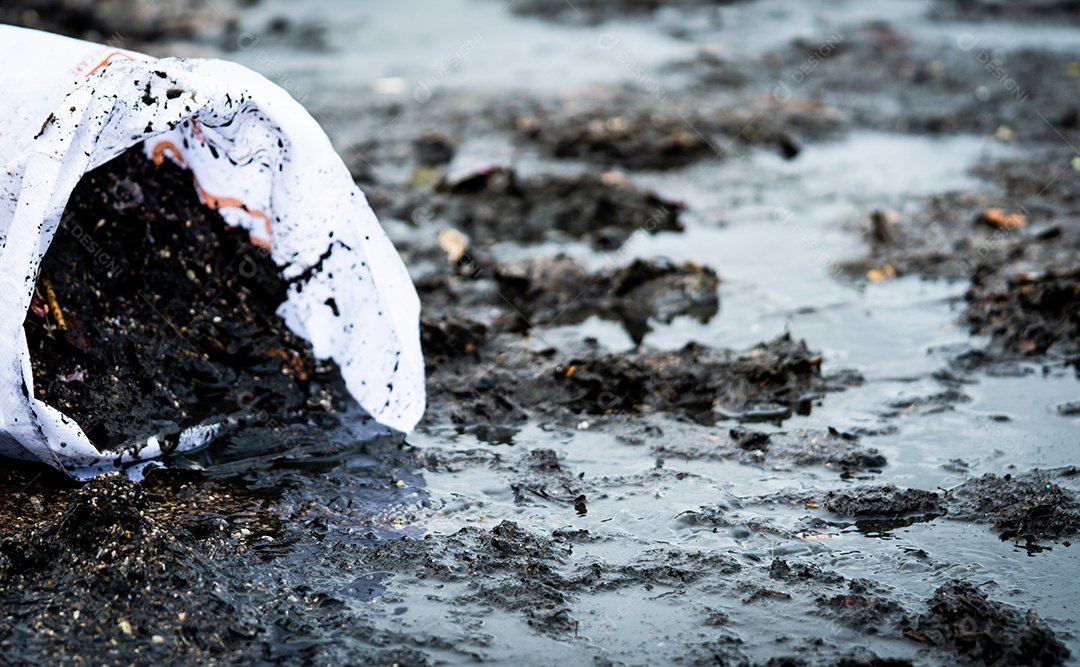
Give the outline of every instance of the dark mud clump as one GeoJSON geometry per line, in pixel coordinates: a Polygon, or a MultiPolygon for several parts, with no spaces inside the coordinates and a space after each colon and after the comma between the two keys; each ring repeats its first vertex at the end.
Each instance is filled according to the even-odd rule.
{"type": "Polygon", "coordinates": [[[266,251],[252,244],[246,231],[231,227],[199,201],[190,173],[167,161],[156,167],[136,148],[84,176],[75,190],[39,272],[37,292],[24,326],[31,354],[36,396],[73,418],[98,448],[109,449],[154,433],[172,433],[218,415],[235,413],[257,402],[260,410],[280,421],[298,415],[329,369],[316,366],[309,344],[290,332],[275,311],[289,287],[266,251]]]}
{"type": "Polygon", "coordinates": [[[950,193],[929,197],[921,210],[906,214],[893,211],[873,211],[865,218],[863,234],[871,252],[867,257],[841,263],[837,268],[842,274],[859,279],[866,278],[874,270],[899,277],[913,275],[931,278],[966,279],[980,273],[988,273],[1026,255],[1041,253],[1040,246],[1052,240],[1035,238],[1019,228],[1007,229],[984,223],[987,209],[1003,210],[1001,201],[981,193],[950,193]]]}
{"type": "Polygon", "coordinates": [[[622,174],[611,172],[601,175],[585,174],[576,176],[540,175],[522,178],[511,168],[489,167],[457,175],[449,173],[433,190],[419,189],[388,201],[371,200],[376,211],[419,223],[431,220],[464,232],[477,244],[488,245],[494,241],[513,241],[524,244],[569,238],[586,242],[598,249],[612,249],[621,246],[634,231],[641,230],[653,234],[663,231],[683,231],[679,217],[684,207],[681,203],[663,198],[651,191],[636,187],[622,174]]]}
{"type": "MultiPolygon", "coordinates": [[[[0,480],[3,490],[0,514],[5,529],[0,545],[0,659],[4,665],[159,664],[427,664],[421,653],[405,647],[388,648],[361,616],[349,612],[337,594],[358,579],[350,564],[332,558],[320,543],[344,522],[352,532],[385,522],[351,490],[354,507],[280,500],[279,489],[251,491],[235,480],[211,480],[189,472],[153,471],[142,484],[115,473],[97,477],[76,490],[64,479],[46,479],[27,468],[9,470],[0,480]],[[315,574],[307,566],[320,558],[321,569],[315,574]]],[[[368,538],[352,538],[355,545],[368,544],[368,538]]]]}
{"type": "Polygon", "coordinates": [[[450,163],[456,151],[456,147],[450,138],[438,131],[432,131],[417,138],[413,142],[413,151],[417,164],[421,167],[437,167],[450,163]]]}
{"type": "MultiPolygon", "coordinates": [[[[474,255],[451,264],[441,258],[435,259],[435,272],[415,281],[426,309],[425,322],[446,316],[458,321],[460,326],[486,329],[492,337],[499,332],[536,333],[541,336],[548,327],[579,324],[592,317],[621,323],[627,334],[635,344],[641,344],[657,323],[667,324],[681,317],[689,317],[706,324],[720,311],[719,277],[712,268],[689,262],[677,263],[661,258],[639,259],[623,266],[609,266],[592,271],[576,260],[562,254],[496,264],[489,256],[474,255]],[[479,320],[470,325],[465,322],[470,317],[479,320]]],[[[433,330],[424,329],[425,345],[431,345],[433,354],[442,355],[441,340],[449,331],[436,335],[433,330]]]]}
{"type": "Polygon", "coordinates": [[[901,489],[889,484],[862,487],[841,491],[831,491],[825,496],[823,504],[828,511],[851,517],[897,518],[919,516],[929,519],[947,515],[950,519],[993,524],[1003,539],[1027,538],[1032,544],[1039,538],[1066,538],[1080,534],[1080,504],[1073,493],[1053,481],[1076,478],[1078,472],[1074,467],[999,477],[991,473],[967,481],[942,495],[931,491],[916,489],[901,489]]]}
{"type": "Polygon", "coordinates": [[[665,6],[688,7],[707,7],[728,4],[734,0],[677,0],[673,1],[651,0],[622,0],[616,1],[594,0],[578,0],[572,5],[552,0],[523,0],[510,6],[515,13],[531,16],[536,16],[555,21],[596,23],[606,19],[615,18],[628,14],[644,14],[653,12],[665,6]]]}
{"type": "Polygon", "coordinates": [[[1073,467],[1052,471],[1034,471],[1018,475],[1006,475],[1002,477],[989,473],[966,482],[950,492],[950,517],[989,523],[1001,532],[1002,539],[1047,537],[1054,538],[1080,535],[1080,504],[1073,493],[1053,482],[1056,477],[1073,478],[1078,472],[1073,467]]]}
{"type": "Polygon", "coordinates": [[[820,373],[821,358],[812,354],[803,342],[797,342],[785,335],[767,344],[758,345],[744,353],[718,352],[701,345],[690,344],[674,352],[642,352],[632,355],[595,354],[572,358],[554,373],[554,380],[568,392],[564,403],[575,411],[601,413],[613,410],[635,410],[645,405],[658,409],[679,411],[705,422],[713,421],[716,410],[721,415],[745,413],[768,405],[781,406],[781,410],[791,411],[805,395],[825,388],[820,373]]]}
{"type": "Polygon", "coordinates": [[[446,366],[429,375],[428,387],[431,398],[428,419],[443,420],[443,415],[461,426],[482,424],[509,425],[523,422],[529,414],[553,416],[568,422],[576,415],[638,414],[661,411],[681,415],[709,425],[720,419],[736,417],[780,421],[799,409],[808,409],[810,398],[829,387],[820,372],[820,358],[786,335],[741,353],[691,344],[671,353],[643,349],[616,354],[588,345],[578,353],[561,354],[557,350],[486,352],[479,362],[446,366]]]}
{"type": "Polygon", "coordinates": [[[1000,192],[954,192],[932,197],[914,212],[875,211],[867,216],[864,231],[870,250],[868,257],[839,265],[840,272],[852,277],[877,281],[908,275],[971,281],[965,296],[967,307],[960,321],[975,334],[992,336],[992,345],[985,350],[988,361],[1014,360],[1019,356],[1054,355],[1072,359],[1080,353],[1080,255],[1080,181],[1068,164],[1073,156],[1058,149],[1035,149],[1029,157],[983,164],[973,171],[1000,186],[1000,192]]]}
{"type": "Polygon", "coordinates": [[[955,409],[957,405],[968,404],[974,399],[956,387],[949,387],[945,390],[926,396],[918,396],[906,397],[892,401],[888,405],[888,410],[883,412],[882,416],[886,418],[894,418],[904,414],[917,414],[926,415],[939,413],[955,409]]]}
{"type": "Polygon", "coordinates": [[[931,611],[918,617],[914,628],[906,633],[909,638],[952,651],[967,659],[988,665],[1062,665],[1071,653],[1041,620],[1033,608],[1025,613],[990,599],[971,583],[956,580],[939,588],[928,602],[931,611]]]}
{"type": "Polygon", "coordinates": [[[628,89],[571,99],[557,107],[541,104],[525,105],[512,113],[511,124],[518,137],[552,157],[585,161],[602,167],[632,170],[667,170],[723,158],[747,146],[766,147],[777,152],[786,159],[794,159],[801,151],[801,136],[825,137],[835,132],[836,119],[816,108],[763,104],[758,101],[732,107],[724,106],[703,109],[704,104],[679,108],[663,104],[664,98],[645,100],[628,89]]]}
{"type": "Polygon", "coordinates": [[[942,11],[940,17],[950,19],[999,19],[1009,18],[1013,19],[1066,21],[1072,23],[1080,22],[1080,8],[1074,0],[1034,0],[1026,2],[1005,3],[994,0],[949,0],[939,5],[942,11]]]}
{"type": "Polygon", "coordinates": [[[56,664],[80,664],[76,650],[90,658],[130,661],[209,660],[224,653],[223,637],[243,631],[244,619],[240,609],[225,610],[225,588],[217,598],[210,590],[218,578],[208,562],[214,560],[212,545],[204,544],[160,514],[151,519],[152,506],[141,486],[115,473],[94,479],[59,506],[55,520],[41,523],[27,532],[6,534],[0,546],[0,594],[6,614],[0,624],[0,645],[13,664],[22,664],[15,656],[25,656],[27,665],[49,657],[56,664]],[[232,627],[222,623],[222,617],[231,617],[232,627]],[[183,603],[168,602],[174,597],[183,603]]]}
{"type": "Polygon", "coordinates": [[[842,583],[845,579],[834,572],[825,570],[811,563],[791,562],[777,557],[771,563],[769,573],[770,578],[778,581],[791,582],[812,582],[819,581],[830,584],[842,583]]]}
{"type": "MultiPolygon", "coordinates": [[[[1075,99],[1080,84],[1075,77],[1067,81],[1058,74],[1075,55],[1054,49],[1010,48],[997,40],[973,40],[969,49],[942,42],[932,45],[913,37],[905,20],[884,19],[834,24],[815,38],[799,38],[766,54],[750,67],[745,59],[720,58],[706,50],[690,64],[690,71],[701,77],[698,87],[703,93],[726,83],[754,90],[745,80],[769,86],[780,106],[804,111],[788,127],[802,130],[801,135],[813,134],[812,128],[840,127],[935,135],[960,133],[995,134],[1000,129],[1005,140],[1058,142],[1077,127],[1075,99]],[[1005,66],[1017,85],[995,86],[991,69],[1005,66]],[[793,74],[807,58],[821,59],[812,78],[793,74]],[[978,98],[971,95],[973,86],[984,87],[978,98]]],[[[1047,183],[1063,165],[1059,163],[1047,177],[1047,183]]],[[[1010,7],[1033,6],[1039,3],[1011,3],[1010,7]]]]}
{"type": "Polygon", "coordinates": [[[187,39],[213,36],[225,24],[237,18],[236,4],[230,0],[215,4],[212,9],[195,3],[157,3],[152,0],[134,0],[100,3],[88,3],[77,0],[19,0],[4,3],[0,10],[0,22],[53,32],[97,42],[118,38],[142,43],[170,39],[187,39]]]}
{"type": "Polygon", "coordinates": [[[663,259],[636,260],[628,266],[593,274],[573,259],[560,255],[553,257],[542,257],[529,261],[495,266],[494,275],[501,296],[523,320],[526,327],[576,324],[594,316],[621,322],[633,341],[638,345],[652,329],[650,322],[671,323],[676,317],[689,316],[705,324],[719,311],[719,278],[713,269],[689,263],[679,265],[663,259]]]}
{"type": "Polygon", "coordinates": [[[697,117],[690,120],[641,109],[614,114],[598,109],[586,109],[570,112],[540,106],[531,112],[517,116],[513,124],[520,136],[537,145],[553,157],[582,159],[605,166],[615,166],[631,169],[667,169],[684,166],[716,154],[713,143],[694,128],[708,126],[697,117]]]}
{"type": "Polygon", "coordinates": [[[534,449],[524,454],[509,466],[513,480],[510,485],[515,495],[515,502],[520,505],[538,502],[561,503],[568,507],[572,506],[579,515],[587,514],[587,495],[583,493],[582,481],[559,463],[557,452],[550,449],[534,449]]]}
{"type": "Polygon", "coordinates": [[[452,360],[462,358],[477,358],[481,347],[486,341],[488,326],[454,314],[444,315],[424,315],[421,319],[420,328],[421,342],[427,366],[433,368],[452,360]]]}
{"type": "Polygon", "coordinates": [[[1015,275],[1005,280],[986,280],[976,277],[967,295],[969,305],[966,318],[974,333],[993,336],[1008,351],[1026,355],[1042,355],[1055,350],[1067,355],[1080,355],[1080,265],[1068,269],[1047,271],[1036,275],[1025,273],[1015,275]]]}
{"type": "Polygon", "coordinates": [[[945,513],[945,503],[938,493],[916,489],[900,489],[890,484],[858,488],[846,491],[832,491],[825,497],[825,508],[832,512],[851,517],[875,516],[880,517],[901,517],[911,515],[940,515],[945,513]]]}
{"type": "MultiPolygon", "coordinates": [[[[840,431],[831,427],[821,430],[803,428],[765,433],[741,426],[729,429],[726,434],[711,435],[699,440],[682,441],[664,440],[655,445],[654,450],[658,455],[685,460],[699,459],[734,460],[747,464],[763,465],[780,470],[789,470],[794,466],[821,466],[840,471],[841,477],[848,478],[864,472],[881,471],[887,464],[887,458],[875,448],[864,446],[856,434],[840,431]]],[[[774,407],[749,411],[742,416],[743,421],[779,421],[789,416],[787,411],[780,412],[774,407]]]]}
{"type": "Polygon", "coordinates": [[[456,604],[487,604],[526,615],[529,625],[541,631],[560,634],[572,631],[574,626],[570,611],[570,584],[558,571],[566,562],[571,549],[559,538],[551,539],[535,535],[511,521],[503,521],[490,530],[468,526],[451,535],[427,535],[419,541],[404,539],[387,542],[370,553],[366,560],[370,567],[398,572],[411,579],[440,581],[450,584],[467,581],[469,588],[454,600],[456,604]]]}
{"type": "Polygon", "coordinates": [[[856,579],[849,582],[848,590],[832,596],[821,596],[816,602],[845,624],[862,628],[870,634],[882,634],[886,623],[903,620],[904,608],[890,596],[891,592],[888,588],[864,579],[856,579]]]}

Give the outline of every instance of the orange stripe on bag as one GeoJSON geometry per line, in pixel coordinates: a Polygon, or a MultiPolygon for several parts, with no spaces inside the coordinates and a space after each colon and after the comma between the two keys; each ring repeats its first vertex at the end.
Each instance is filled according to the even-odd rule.
{"type": "Polygon", "coordinates": [[[171,153],[172,160],[182,167],[188,168],[179,149],[173,142],[167,141],[161,141],[156,144],[152,150],[151,158],[156,167],[160,167],[166,156],[166,152],[171,153]]]}
{"type": "Polygon", "coordinates": [[[112,59],[118,56],[131,60],[135,60],[133,57],[121,52],[117,51],[111,53],[84,76],[90,76],[102,69],[112,62],[112,59]]]}
{"type": "MultiPolygon", "coordinates": [[[[199,184],[197,180],[195,180],[196,187],[203,201],[208,207],[216,210],[223,208],[238,208],[253,216],[262,219],[264,223],[267,235],[271,237],[271,222],[269,217],[264,211],[251,209],[239,199],[231,197],[219,197],[206,192],[199,184]]],[[[272,248],[270,240],[263,240],[252,235],[250,239],[252,243],[259,246],[268,249],[272,248]]]]}
{"type": "MultiPolygon", "coordinates": [[[[239,199],[231,197],[220,197],[207,192],[193,175],[193,181],[202,201],[210,208],[217,210],[223,208],[238,208],[253,216],[263,220],[267,236],[272,238],[272,225],[269,216],[263,211],[250,208],[239,199]]],[[[156,166],[160,166],[167,156],[183,168],[189,168],[179,148],[174,143],[167,141],[161,141],[156,144],[151,152],[151,158],[156,166]]],[[[251,242],[256,245],[268,249],[272,248],[270,240],[264,240],[251,235],[251,242]]]]}

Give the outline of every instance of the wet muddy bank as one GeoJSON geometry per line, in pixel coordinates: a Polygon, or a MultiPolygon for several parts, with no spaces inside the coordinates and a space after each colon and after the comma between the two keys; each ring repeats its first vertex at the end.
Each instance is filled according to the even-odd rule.
{"type": "MultiPolygon", "coordinates": [[[[1077,198],[1076,49],[1057,45],[1037,5],[1070,22],[1068,3],[936,3],[939,10],[841,2],[828,14],[760,0],[746,3],[621,3],[618,17],[605,4],[522,3],[526,17],[483,3],[450,5],[433,35],[468,27],[437,48],[410,41],[421,62],[389,63],[347,30],[379,29],[379,16],[335,4],[334,23],[271,2],[251,8],[243,28],[267,38],[251,51],[225,49],[257,70],[286,62],[394,239],[410,266],[424,305],[421,334],[428,366],[429,410],[421,428],[405,440],[361,423],[346,401],[253,424],[135,484],[112,476],[78,487],[22,466],[4,474],[0,558],[0,652],[13,663],[163,660],[236,664],[397,663],[848,665],[1073,664],[1078,647],[1075,577],[1080,484],[1075,473],[1077,198]],[[543,42],[552,74],[501,88],[469,68],[504,57],[524,72],[536,55],[507,56],[495,27],[543,42]],[[332,57],[363,59],[371,67],[324,77],[316,50],[294,46],[314,19],[332,57]],[[607,63],[620,75],[579,84],[560,62],[607,63]],[[435,78],[430,69],[456,55],[455,68],[435,78]],[[491,22],[458,27],[453,13],[491,22]],[[984,51],[1008,76],[987,70],[984,51]]],[[[424,33],[418,18],[395,29],[424,33]]]]}
{"type": "MultiPolygon", "coordinates": [[[[736,664],[766,664],[749,660],[730,630],[730,613],[701,607],[709,598],[729,598],[744,606],[804,605],[835,634],[832,622],[881,640],[891,638],[919,651],[920,658],[887,660],[866,649],[831,655],[845,664],[923,664],[924,660],[970,659],[976,664],[1059,664],[1069,653],[1036,613],[1011,606],[966,581],[954,580],[921,602],[870,579],[847,579],[839,571],[777,556],[765,563],[747,554],[653,548],[620,565],[601,557],[591,548],[627,539],[575,529],[531,529],[509,520],[443,534],[411,535],[390,517],[367,516],[365,523],[345,532],[342,517],[312,501],[290,506],[288,490],[257,490],[235,479],[209,480],[198,474],[156,471],[140,484],[112,473],[77,488],[59,488],[20,469],[5,474],[4,518],[26,528],[3,539],[0,590],[5,606],[3,647],[13,664],[32,664],[47,657],[58,664],[149,659],[193,662],[309,664],[313,661],[373,661],[380,664],[431,664],[430,651],[464,658],[487,641],[479,623],[455,643],[435,643],[409,630],[389,631],[382,622],[408,612],[410,602],[387,586],[439,590],[424,603],[436,609],[497,608],[540,634],[574,644],[582,627],[597,623],[578,608],[588,597],[642,589],[672,592],[698,587],[710,593],[690,606],[693,616],[705,613],[712,642],[679,648],[672,655],[711,655],[736,664]],[[306,563],[302,573],[289,564],[306,563]]],[[[945,507],[938,494],[883,487],[825,499],[824,508],[836,514],[857,516],[863,530],[880,530],[904,516],[939,516],[945,507]]],[[[508,466],[519,478],[513,488],[523,501],[586,506],[585,485],[550,452],[535,451],[508,466]]],[[[983,520],[982,506],[1002,498],[999,480],[983,480],[954,490],[956,519],[983,520]]],[[[696,526],[731,527],[723,512],[688,514],[683,520],[696,526]]],[[[799,531],[802,539],[829,534],[820,518],[799,531]]],[[[1075,533],[1077,503],[1070,497],[1072,524],[1055,526],[1055,535],[1075,533]]],[[[789,659],[801,663],[823,649],[795,649],[789,659]]],[[[769,531],[767,524],[734,522],[739,530],[769,531]]]]}

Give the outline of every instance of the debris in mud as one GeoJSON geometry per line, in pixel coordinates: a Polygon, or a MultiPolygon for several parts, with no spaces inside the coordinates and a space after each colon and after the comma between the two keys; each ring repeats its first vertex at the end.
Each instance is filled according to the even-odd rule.
{"type": "Polygon", "coordinates": [[[1019,213],[1006,213],[1003,209],[992,207],[988,207],[984,211],[979,220],[984,223],[999,229],[1010,230],[1017,230],[1027,225],[1027,217],[1019,213]]]}
{"type": "Polygon", "coordinates": [[[769,573],[771,579],[788,582],[820,582],[830,584],[837,584],[845,581],[842,576],[809,563],[797,562],[790,562],[784,559],[776,558],[771,563],[769,573]]]}
{"type": "Polygon", "coordinates": [[[889,402],[889,410],[882,413],[884,418],[893,418],[901,415],[914,413],[924,415],[933,414],[955,409],[956,405],[966,404],[972,401],[971,397],[956,387],[950,387],[945,390],[929,396],[908,397],[889,402]]]}
{"type": "Polygon", "coordinates": [[[432,131],[414,140],[413,147],[417,163],[420,167],[436,167],[448,164],[453,158],[456,148],[450,139],[440,131],[432,131]]]}
{"type": "Polygon", "coordinates": [[[910,213],[889,212],[871,214],[867,234],[871,251],[867,257],[838,265],[841,272],[855,279],[872,278],[884,267],[897,276],[913,275],[972,280],[962,321],[973,333],[993,336],[994,346],[986,351],[990,362],[1020,355],[1059,354],[1069,358],[1080,352],[1080,210],[1076,206],[1080,178],[1048,166],[1070,159],[1055,149],[1020,160],[1003,161],[978,167],[979,174],[1000,184],[1005,195],[976,192],[954,192],[930,197],[921,208],[910,213]],[[888,219],[887,230],[880,221],[888,219]]]}
{"type": "Polygon", "coordinates": [[[231,558],[217,551],[228,535],[214,528],[205,532],[206,541],[199,541],[176,522],[179,517],[164,515],[140,485],[115,472],[95,478],[57,504],[52,519],[22,533],[5,534],[0,552],[0,595],[6,612],[0,624],[0,643],[8,657],[23,656],[28,665],[47,655],[71,661],[76,650],[94,656],[93,646],[109,643],[114,659],[168,662],[179,659],[201,661],[216,655],[224,659],[231,651],[224,638],[231,631],[251,635],[252,610],[232,596],[236,593],[229,584],[222,585],[214,570],[231,558]],[[175,596],[186,600],[182,605],[166,602],[175,596]],[[20,637],[18,650],[12,650],[13,637],[20,637]]]}
{"type": "Polygon", "coordinates": [[[661,259],[637,260],[625,267],[592,275],[572,258],[561,256],[541,257],[530,261],[496,266],[493,272],[501,295],[529,327],[558,323],[562,325],[578,323],[594,315],[621,322],[633,341],[639,345],[651,328],[649,321],[669,323],[679,316],[691,316],[703,323],[707,322],[719,311],[719,278],[713,269],[689,263],[680,265],[661,259]]]}
{"type": "Polygon", "coordinates": [[[709,7],[727,4],[734,0],[677,0],[673,1],[651,0],[577,0],[570,6],[557,0],[523,0],[510,6],[515,13],[560,21],[595,23],[611,18],[615,18],[628,14],[636,14],[653,12],[665,6],[688,7],[709,7]]]}
{"type": "Polygon", "coordinates": [[[1074,467],[1055,470],[1043,471],[1037,470],[1022,474],[999,477],[991,473],[967,481],[949,492],[949,517],[974,521],[992,523],[1003,539],[1024,538],[1060,538],[1080,534],[1080,504],[1073,493],[1052,482],[1054,478],[1075,476],[1079,473],[1074,467]]]}
{"type": "Polygon", "coordinates": [[[918,275],[924,277],[957,279],[968,278],[990,267],[1001,266],[1025,251],[1030,239],[1018,229],[981,224],[991,199],[982,194],[952,193],[929,197],[921,210],[903,215],[898,212],[875,212],[869,216],[864,234],[870,245],[869,257],[838,263],[840,273],[854,279],[861,279],[874,269],[887,266],[898,276],[918,275]]]}
{"type": "Polygon", "coordinates": [[[275,565],[278,558],[312,560],[296,551],[318,531],[318,519],[333,509],[320,506],[295,509],[317,515],[309,528],[285,519],[270,499],[283,489],[247,489],[247,483],[208,479],[178,471],[155,471],[141,484],[115,473],[98,476],[77,489],[58,474],[25,468],[5,468],[0,516],[6,529],[0,543],[0,661],[6,665],[139,663],[251,665],[272,655],[278,664],[332,663],[339,664],[424,664],[426,657],[417,650],[365,641],[374,631],[358,616],[339,605],[327,588],[339,580],[355,581],[355,570],[326,558],[317,577],[309,571],[294,578],[301,568],[275,565]],[[341,643],[341,627],[352,628],[357,640],[341,643]],[[16,531],[20,516],[33,519],[16,531]]]}
{"type": "Polygon", "coordinates": [[[541,105],[524,108],[512,117],[513,128],[521,138],[553,157],[582,160],[605,167],[617,167],[632,170],[663,170],[680,168],[699,161],[725,157],[736,143],[771,147],[786,159],[794,159],[802,151],[799,135],[825,136],[833,130],[837,119],[824,108],[807,109],[759,105],[717,108],[708,110],[696,108],[680,110],[641,101],[625,90],[595,96],[587,95],[571,98],[557,108],[541,105]],[[609,113],[612,108],[627,109],[618,115],[609,113]]]}
{"type": "Polygon", "coordinates": [[[250,242],[246,231],[228,226],[217,213],[200,202],[190,173],[166,160],[157,167],[137,147],[84,176],[71,197],[55,237],[41,265],[37,293],[25,323],[37,396],[75,420],[102,451],[158,432],[173,438],[183,428],[253,407],[278,420],[288,420],[304,412],[306,399],[333,377],[332,365],[317,365],[309,344],[291,332],[274,310],[286,297],[287,284],[266,252],[250,242]]]}
{"type": "Polygon", "coordinates": [[[914,662],[909,659],[881,657],[874,652],[864,647],[858,647],[841,656],[837,664],[840,667],[914,667],[914,662]]]}
{"type": "Polygon", "coordinates": [[[994,0],[947,0],[939,5],[942,19],[982,19],[1001,20],[1006,18],[1021,19],[1033,19],[1070,22],[1075,23],[1080,21],[1080,12],[1074,0],[1035,0],[1011,3],[994,0]]]}
{"type": "MultiPolygon", "coordinates": [[[[741,353],[691,344],[671,353],[643,349],[617,354],[588,346],[578,352],[563,354],[556,350],[488,352],[490,345],[479,348],[482,353],[477,363],[436,367],[429,377],[430,408],[427,418],[434,423],[445,420],[473,429],[482,424],[505,426],[521,423],[531,414],[547,414],[569,422],[579,414],[611,415],[660,411],[683,415],[706,425],[722,419],[781,421],[797,411],[807,411],[813,398],[826,390],[841,388],[830,384],[820,373],[820,357],[812,354],[805,345],[785,335],[741,353]]],[[[884,465],[884,458],[874,454],[867,459],[856,446],[835,460],[859,469],[867,463],[884,465]]],[[[814,449],[803,446],[799,455],[817,460],[814,449]]],[[[845,440],[838,432],[834,439],[845,440]]]]}
{"type": "Polygon", "coordinates": [[[853,477],[860,473],[879,471],[887,465],[887,458],[875,448],[863,446],[858,436],[831,428],[824,430],[796,429],[765,434],[742,428],[729,429],[728,437],[713,435],[706,436],[697,441],[663,442],[655,446],[656,453],[675,458],[691,460],[700,458],[737,461],[748,464],[768,466],[773,469],[786,470],[794,466],[821,466],[840,471],[842,477],[853,477]]]}
{"type": "MultiPolygon", "coordinates": [[[[995,163],[980,168],[980,173],[1001,183],[1007,195],[962,192],[930,197],[920,209],[911,214],[872,214],[868,232],[870,256],[840,265],[840,270],[851,277],[873,279],[883,268],[898,276],[911,275],[971,280],[965,296],[967,306],[959,321],[975,334],[991,336],[992,342],[983,349],[968,350],[951,360],[954,368],[967,372],[977,369],[994,376],[1019,376],[1033,371],[1019,362],[1021,357],[1052,355],[1073,362],[1080,350],[1080,230],[1076,195],[1080,180],[1063,174],[1057,181],[1044,164],[1060,159],[1057,151],[1019,161],[995,163]],[[890,224],[883,233],[881,220],[887,218],[890,224]],[[1023,202],[1010,205],[1001,202],[1023,202]]],[[[897,403],[891,407],[905,411],[915,409],[922,413],[944,410],[969,399],[955,387],[935,396],[897,403]]]]}
{"type": "Polygon", "coordinates": [[[583,159],[606,166],[615,166],[631,169],[667,169],[684,166],[717,153],[714,144],[695,128],[708,126],[699,118],[686,119],[644,109],[629,110],[620,115],[613,115],[600,109],[586,109],[568,113],[560,109],[541,107],[517,116],[513,124],[520,136],[540,146],[553,157],[583,159]]]}
{"type": "Polygon", "coordinates": [[[503,521],[489,531],[474,527],[466,527],[451,535],[428,534],[417,544],[411,539],[388,541],[371,552],[365,562],[370,568],[401,573],[403,577],[414,580],[433,579],[444,582],[470,582],[470,588],[458,599],[462,602],[484,603],[523,614],[529,619],[529,624],[540,631],[560,634],[573,631],[574,625],[569,606],[571,586],[558,572],[559,566],[565,563],[569,550],[558,538],[550,539],[535,535],[511,521],[503,521]]]}
{"type": "Polygon", "coordinates": [[[511,483],[516,504],[529,504],[542,501],[554,504],[559,504],[576,511],[578,515],[587,515],[587,497],[582,491],[581,480],[560,465],[556,452],[550,449],[534,449],[524,454],[510,466],[515,478],[511,483]]]}
{"type": "Polygon", "coordinates": [[[856,579],[849,582],[848,591],[829,597],[819,597],[816,603],[828,610],[844,623],[861,628],[868,634],[873,635],[882,634],[885,622],[902,620],[905,612],[902,606],[888,595],[887,589],[871,581],[863,579],[856,579]]]}
{"type": "Polygon", "coordinates": [[[226,0],[211,7],[189,0],[172,3],[158,3],[153,0],[124,0],[101,3],[90,3],[79,0],[19,0],[5,3],[0,8],[0,23],[15,25],[48,31],[97,42],[109,39],[133,40],[139,42],[148,42],[172,39],[190,39],[195,37],[224,36],[222,28],[236,21],[239,15],[236,5],[241,4],[226,0]]]}
{"type": "Polygon", "coordinates": [[[930,610],[917,619],[913,628],[905,633],[909,638],[953,651],[967,659],[988,665],[1043,665],[1047,666],[1063,664],[1071,653],[1041,620],[1034,609],[1023,612],[1010,606],[991,600],[974,585],[963,580],[954,580],[938,589],[928,603],[930,610]]]}
{"type": "Polygon", "coordinates": [[[485,342],[488,329],[485,325],[454,314],[445,314],[440,316],[430,315],[422,315],[420,327],[421,342],[425,357],[425,361],[430,369],[449,361],[464,358],[478,359],[480,348],[485,342]]]}
{"type": "Polygon", "coordinates": [[[900,489],[890,483],[876,486],[863,487],[842,491],[830,491],[825,498],[824,506],[831,512],[851,517],[888,517],[893,518],[911,515],[941,515],[945,513],[946,506],[941,496],[934,492],[916,489],[900,489]]]}
{"type": "Polygon", "coordinates": [[[498,242],[536,243],[548,239],[570,238],[584,241],[601,250],[618,248],[637,230],[652,234],[664,231],[683,231],[679,217],[684,208],[682,203],[666,199],[651,191],[633,186],[623,175],[611,171],[602,175],[584,174],[575,176],[539,175],[521,178],[513,169],[491,167],[443,182],[436,190],[417,190],[385,200],[373,196],[372,204],[377,213],[423,224],[431,220],[464,232],[483,246],[498,242]]]}
{"type": "Polygon", "coordinates": [[[966,296],[969,304],[966,319],[974,333],[992,336],[1010,351],[1027,355],[1042,355],[1055,350],[1071,356],[1080,351],[1080,265],[1074,267],[1056,270],[1052,269],[1040,274],[1017,274],[1003,280],[997,275],[984,277],[976,276],[966,296]]]}

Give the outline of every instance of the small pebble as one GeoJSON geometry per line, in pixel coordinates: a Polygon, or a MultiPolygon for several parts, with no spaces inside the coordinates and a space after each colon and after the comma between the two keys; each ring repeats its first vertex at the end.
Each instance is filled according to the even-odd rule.
{"type": "Polygon", "coordinates": [[[1071,401],[1057,405],[1057,410],[1060,415],[1065,416],[1075,416],[1080,415],[1080,401],[1071,401]]]}

